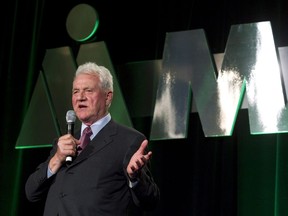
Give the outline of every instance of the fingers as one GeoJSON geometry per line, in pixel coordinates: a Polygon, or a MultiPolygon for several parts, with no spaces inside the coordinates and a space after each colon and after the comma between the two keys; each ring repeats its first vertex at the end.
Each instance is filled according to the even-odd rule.
{"type": "Polygon", "coordinates": [[[141,163],[140,161],[136,161],[136,162],[135,164],[130,166],[131,172],[127,172],[131,174],[129,175],[133,178],[137,176],[142,167],[141,163]]]}
{"type": "Polygon", "coordinates": [[[144,153],[146,148],[147,148],[148,144],[148,140],[144,140],[141,144],[137,152],[143,154],[144,153]]]}
{"type": "Polygon", "coordinates": [[[142,168],[147,164],[150,159],[152,155],[152,153],[150,150],[147,154],[146,151],[146,149],[148,145],[148,140],[144,140],[141,144],[139,148],[134,154],[130,160],[130,161],[127,167],[127,172],[130,178],[136,178],[139,174],[142,168]]]}
{"type": "Polygon", "coordinates": [[[131,163],[132,164],[131,167],[132,172],[137,172],[143,168],[148,162],[151,156],[152,156],[152,152],[148,152],[148,154],[146,155],[142,155],[139,159],[135,159],[134,163],[132,160],[131,163]]]}
{"type": "Polygon", "coordinates": [[[57,145],[58,145],[57,151],[56,155],[57,154],[63,158],[63,159],[67,157],[65,156],[75,156],[76,154],[76,148],[79,143],[79,141],[72,136],[73,135],[67,134],[59,138],[57,145]]]}

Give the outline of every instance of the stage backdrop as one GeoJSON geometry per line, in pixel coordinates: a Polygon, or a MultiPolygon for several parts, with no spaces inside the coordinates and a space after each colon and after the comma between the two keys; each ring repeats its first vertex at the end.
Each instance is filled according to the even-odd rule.
{"type": "Polygon", "coordinates": [[[288,144],[286,108],[286,78],[287,14],[287,5],[281,1],[241,2],[235,1],[227,3],[178,1],[172,4],[151,1],[139,6],[91,1],[90,5],[97,9],[100,19],[99,31],[88,41],[76,41],[66,31],[67,16],[73,7],[78,5],[80,1],[70,1],[64,4],[54,1],[35,1],[25,2],[11,1],[1,17],[3,31],[1,43],[1,71],[3,110],[3,122],[1,128],[1,147],[0,208],[3,215],[42,215],[42,203],[27,203],[24,192],[24,185],[28,176],[48,155],[53,138],[65,132],[65,113],[71,108],[68,93],[74,70],[81,62],[89,60],[99,61],[110,69],[115,76],[116,96],[111,112],[114,118],[143,132],[150,140],[149,148],[153,151],[151,169],[161,191],[161,201],[157,209],[147,215],[169,215],[246,216],[251,215],[284,216],[288,215],[287,163],[288,144]],[[259,75],[256,71],[267,71],[259,75]]]}

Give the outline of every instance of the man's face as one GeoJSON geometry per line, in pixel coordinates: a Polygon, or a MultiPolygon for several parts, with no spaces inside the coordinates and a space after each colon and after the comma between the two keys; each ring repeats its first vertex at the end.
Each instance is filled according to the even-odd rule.
{"type": "Polygon", "coordinates": [[[106,115],[108,111],[107,108],[111,101],[113,93],[111,92],[107,92],[103,91],[100,87],[100,82],[98,76],[86,74],[79,74],[75,79],[73,83],[72,96],[72,102],[73,108],[79,120],[86,124],[86,125],[90,125],[101,118],[106,115]]]}

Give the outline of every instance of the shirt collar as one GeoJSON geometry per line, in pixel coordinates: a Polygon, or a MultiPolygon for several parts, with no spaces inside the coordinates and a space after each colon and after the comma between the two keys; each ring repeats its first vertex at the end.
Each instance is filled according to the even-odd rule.
{"type": "MultiPolygon", "coordinates": [[[[94,123],[90,126],[93,133],[90,138],[93,139],[104,126],[111,120],[111,116],[109,112],[108,114],[94,123]]],[[[86,125],[82,123],[81,128],[81,136],[83,131],[87,126],[86,125]]]]}

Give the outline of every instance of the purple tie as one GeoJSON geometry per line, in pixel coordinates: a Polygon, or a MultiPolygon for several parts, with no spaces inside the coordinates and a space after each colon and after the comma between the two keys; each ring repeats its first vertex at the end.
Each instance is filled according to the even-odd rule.
{"type": "Polygon", "coordinates": [[[77,149],[78,154],[82,153],[81,152],[86,146],[90,141],[90,136],[92,135],[92,131],[90,127],[88,127],[90,126],[86,127],[83,131],[82,135],[80,139],[80,144],[77,149]]]}

